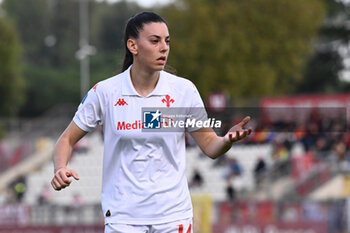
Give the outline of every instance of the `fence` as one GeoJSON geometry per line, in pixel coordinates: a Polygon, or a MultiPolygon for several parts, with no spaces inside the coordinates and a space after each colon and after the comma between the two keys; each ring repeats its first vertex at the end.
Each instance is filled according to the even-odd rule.
{"type": "MultiPolygon", "coordinates": [[[[348,207],[350,202],[346,200],[327,202],[304,201],[302,202],[280,202],[280,203],[268,201],[263,202],[247,201],[242,201],[231,203],[226,202],[214,203],[207,207],[203,207],[203,203],[212,203],[204,196],[199,199],[194,197],[194,233],[239,233],[243,232],[258,233],[278,233],[283,232],[314,233],[343,233],[347,232],[348,224],[348,207]],[[207,224],[210,213],[213,217],[211,224],[207,224]],[[202,215],[205,208],[206,215],[202,215]]],[[[52,205],[48,204],[42,205],[31,206],[23,204],[7,204],[0,207],[0,233],[29,233],[103,233],[103,215],[99,204],[76,206],[52,205]]]]}

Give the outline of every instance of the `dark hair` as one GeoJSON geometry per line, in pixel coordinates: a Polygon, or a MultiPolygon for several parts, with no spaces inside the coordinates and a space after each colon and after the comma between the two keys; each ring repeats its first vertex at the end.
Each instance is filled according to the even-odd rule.
{"type": "Polygon", "coordinates": [[[127,23],[125,28],[124,37],[124,43],[125,53],[122,68],[122,72],[128,69],[128,68],[133,62],[133,56],[132,54],[127,47],[127,42],[129,38],[133,38],[137,39],[139,35],[139,33],[143,28],[144,24],[159,22],[167,24],[165,20],[163,19],[158,15],[152,12],[142,12],[130,18],[127,23]]]}

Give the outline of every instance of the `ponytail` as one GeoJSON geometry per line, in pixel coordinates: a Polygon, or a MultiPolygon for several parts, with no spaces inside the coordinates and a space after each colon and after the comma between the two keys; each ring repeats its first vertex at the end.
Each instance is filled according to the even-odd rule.
{"type": "Polygon", "coordinates": [[[132,66],[133,62],[133,56],[129,50],[127,49],[129,48],[125,48],[126,52],[125,50],[125,53],[123,61],[122,68],[121,72],[123,72],[129,68],[131,64],[132,66]]]}

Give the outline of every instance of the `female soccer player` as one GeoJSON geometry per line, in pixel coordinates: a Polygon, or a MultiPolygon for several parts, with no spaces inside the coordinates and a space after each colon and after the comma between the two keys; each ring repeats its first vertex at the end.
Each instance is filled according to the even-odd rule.
{"type": "MultiPolygon", "coordinates": [[[[185,174],[185,130],[173,132],[143,132],[144,127],[141,107],[166,108],[186,108],[190,109],[205,108],[196,87],[189,81],[163,71],[168,57],[170,38],[166,22],[157,14],[149,12],[143,12],[131,18],[126,25],[124,42],[126,51],[122,73],[98,83],[89,92],[80,105],[72,121],[57,141],[54,152],[54,176],[51,183],[55,190],[60,190],[70,185],[71,181],[70,177],[79,180],[78,174],[67,166],[73,146],[88,132],[93,130],[99,124],[103,125],[104,141],[103,179],[101,200],[103,212],[105,216],[105,233],[169,233],[192,232],[192,208],[187,181],[185,174]]],[[[232,127],[224,137],[219,137],[211,128],[194,126],[186,129],[191,135],[204,153],[214,159],[228,151],[234,142],[242,139],[251,133],[251,129],[243,129],[250,118],[246,117],[243,121],[232,127]]],[[[159,118],[161,113],[153,111],[151,121],[159,118]]]]}

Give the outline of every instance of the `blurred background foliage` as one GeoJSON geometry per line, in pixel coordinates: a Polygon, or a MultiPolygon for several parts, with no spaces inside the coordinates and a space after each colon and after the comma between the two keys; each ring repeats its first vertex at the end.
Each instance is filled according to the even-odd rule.
{"type": "Polygon", "coordinates": [[[21,50],[20,44],[18,39],[18,35],[13,25],[4,18],[0,18],[0,116],[11,114],[15,114],[18,108],[24,99],[24,84],[23,79],[21,76],[21,62],[20,58],[21,50]]]}
{"type": "MultiPolygon", "coordinates": [[[[157,8],[145,9],[134,3],[123,1],[112,3],[90,1],[90,44],[96,47],[97,53],[91,57],[91,79],[90,86],[99,81],[112,76],[119,72],[123,53],[122,40],[124,25],[128,18],[138,12],[151,10],[160,14],[168,21],[171,38],[171,51],[168,64],[177,70],[177,74],[191,80],[196,84],[204,98],[213,92],[222,91],[235,100],[260,98],[266,96],[278,96],[299,93],[322,93],[345,92],[350,90],[349,82],[340,76],[341,72],[347,71],[344,63],[348,55],[349,29],[349,6],[341,2],[333,0],[244,0],[177,0],[173,4],[157,8]]],[[[79,47],[79,0],[2,0],[0,16],[0,111],[2,116],[12,115],[29,117],[38,116],[53,106],[64,103],[78,104],[80,100],[79,62],[75,55],[79,47]]]]}
{"type": "Polygon", "coordinates": [[[233,97],[259,97],[269,95],[279,95],[293,91],[295,86],[302,79],[302,71],[311,52],[311,46],[316,39],[325,15],[325,7],[322,1],[316,0],[303,1],[299,0],[286,0],[282,1],[270,0],[247,0],[243,1],[237,0],[184,0],[183,4],[187,8],[169,8],[165,14],[169,21],[173,37],[173,47],[171,63],[185,76],[193,79],[204,96],[214,91],[224,90],[233,97]]]}

